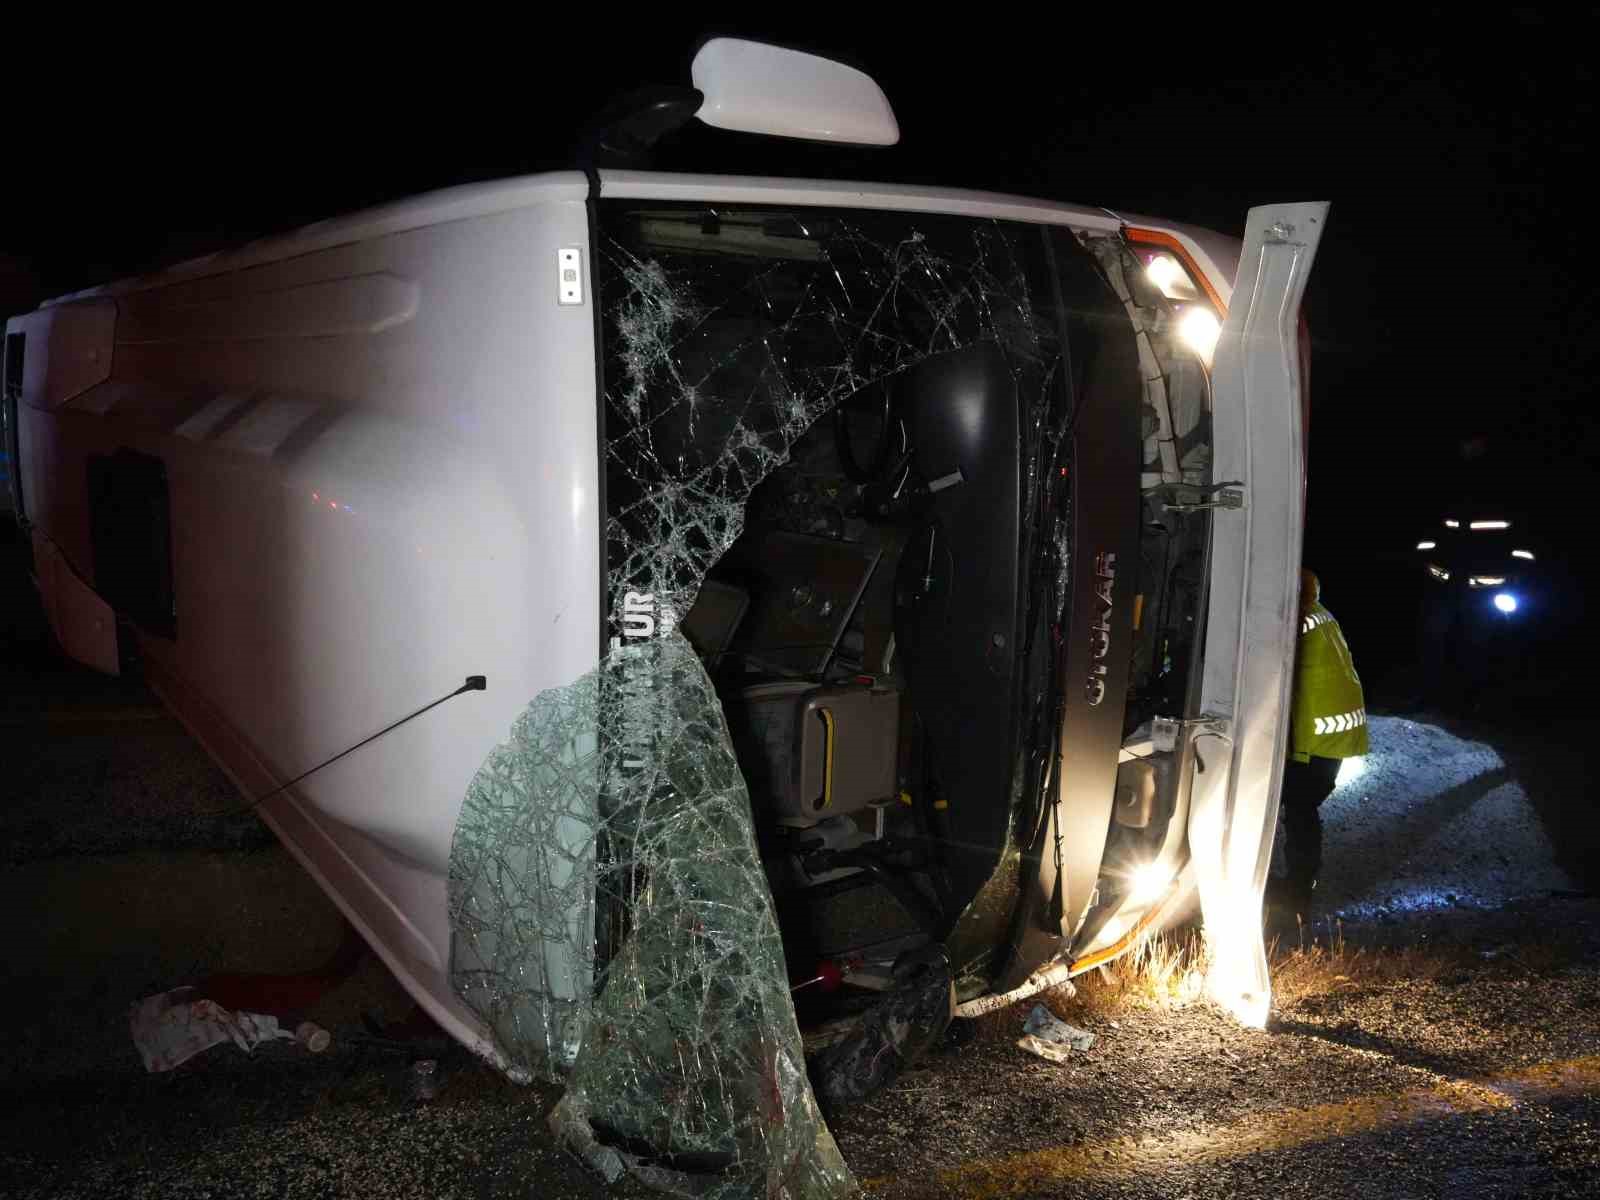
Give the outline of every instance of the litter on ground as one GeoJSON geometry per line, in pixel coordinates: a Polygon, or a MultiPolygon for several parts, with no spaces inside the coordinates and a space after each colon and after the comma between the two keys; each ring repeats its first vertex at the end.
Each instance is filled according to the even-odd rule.
{"type": "Polygon", "coordinates": [[[193,987],[182,987],[147,998],[134,1006],[130,1013],[130,1032],[146,1068],[151,1073],[168,1071],[211,1047],[229,1041],[248,1053],[261,1043],[280,1039],[298,1041],[316,1054],[328,1048],[331,1039],[327,1031],[310,1022],[301,1022],[294,1030],[284,1029],[274,1015],[231,1011],[198,994],[193,987]]]}
{"type": "Polygon", "coordinates": [[[1035,1004],[1024,1022],[1023,1035],[1016,1045],[1048,1061],[1061,1063],[1068,1060],[1073,1051],[1084,1052],[1090,1049],[1095,1039],[1095,1034],[1062,1021],[1041,1004],[1035,1004]]]}

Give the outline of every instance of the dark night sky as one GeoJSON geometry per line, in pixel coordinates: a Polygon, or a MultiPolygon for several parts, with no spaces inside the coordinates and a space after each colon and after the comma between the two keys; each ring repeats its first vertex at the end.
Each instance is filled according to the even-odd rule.
{"type": "MultiPolygon", "coordinates": [[[[1535,15],[1497,14],[1494,24],[1453,14],[1375,29],[1331,11],[1317,26],[1279,27],[1253,10],[1237,10],[1258,32],[1092,17],[978,30],[971,11],[945,35],[933,19],[862,31],[839,21],[719,27],[841,54],[870,69],[896,105],[904,140],[895,150],[850,153],[694,131],[668,150],[660,167],[887,178],[1010,191],[1171,217],[1238,234],[1251,203],[1328,198],[1334,207],[1307,301],[1315,348],[1309,553],[1331,560],[1404,543],[1450,485],[1457,437],[1482,430],[1492,437],[1495,481],[1553,519],[1596,453],[1592,361],[1595,273],[1579,207],[1593,115],[1593,71],[1579,47],[1594,31],[1535,15]]],[[[613,20],[611,46],[574,32],[565,62],[554,37],[534,47],[489,25],[392,46],[385,40],[296,37],[250,52],[128,51],[69,117],[46,100],[48,88],[8,102],[32,115],[14,134],[0,206],[0,302],[61,291],[436,186],[570,165],[574,127],[616,93],[640,83],[687,83],[687,58],[705,29],[692,21],[649,29],[613,20]]]]}

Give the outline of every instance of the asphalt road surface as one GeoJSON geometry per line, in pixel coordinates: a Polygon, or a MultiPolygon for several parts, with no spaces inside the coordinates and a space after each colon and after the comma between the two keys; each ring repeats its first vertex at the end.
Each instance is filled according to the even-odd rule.
{"type": "MultiPolygon", "coordinates": [[[[1328,866],[1311,926],[1278,931],[1290,941],[1335,938],[1367,949],[1347,977],[1281,996],[1267,1031],[1244,1031],[1202,1003],[1075,1012],[1098,1037],[1092,1050],[1058,1066],[1016,1048],[1020,1012],[990,1019],[974,1043],[942,1050],[833,1125],[846,1160],[872,1196],[1239,1196],[1600,1196],[1600,916],[1582,730],[1538,722],[1456,726],[1424,715],[1375,721],[1373,756],[1328,804],[1328,866]]],[[[341,943],[339,916],[252,817],[212,814],[236,802],[224,778],[136,680],[106,680],[53,659],[20,574],[0,578],[6,618],[0,728],[5,800],[0,806],[0,903],[7,915],[4,1043],[0,1055],[0,1193],[20,1197],[483,1197],[652,1195],[630,1181],[608,1191],[553,1143],[543,1124],[556,1090],[512,1085],[448,1046],[437,1047],[442,1083],[431,1103],[412,1098],[409,1049],[362,1037],[366,1019],[383,1026],[406,1017],[409,1002],[371,956],[309,1014],[335,1033],[334,1048],[319,1056],[282,1042],[249,1054],[221,1045],[168,1074],[146,1075],[128,1038],[127,1011],[136,1000],[220,970],[294,971],[317,965],[341,943]]]]}

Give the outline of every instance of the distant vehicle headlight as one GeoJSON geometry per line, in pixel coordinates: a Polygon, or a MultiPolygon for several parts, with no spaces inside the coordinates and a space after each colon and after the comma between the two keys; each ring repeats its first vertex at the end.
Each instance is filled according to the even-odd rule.
{"type": "Polygon", "coordinates": [[[1437,543],[1430,540],[1425,540],[1417,543],[1416,550],[1421,551],[1432,550],[1436,548],[1437,543]]]}
{"type": "Polygon", "coordinates": [[[1449,571],[1442,567],[1436,564],[1428,564],[1428,570],[1432,577],[1442,582],[1448,582],[1451,576],[1449,571]]]}
{"type": "Polygon", "coordinates": [[[1499,592],[1493,598],[1493,604],[1498,611],[1508,615],[1517,611],[1518,605],[1517,597],[1509,592],[1499,592]]]}
{"type": "Polygon", "coordinates": [[[1447,528],[1456,529],[1460,528],[1460,523],[1458,520],[1450,519],[1445,519],[1443,523],[1447,528]]]}
{"type": "Polygon", "coordinates": [[[1468,578],[1469,587],[1496,587],[1503,586],[1507,579],[1503,576],[1475,575],[1468,578]]]}
{"type": "Polygon", "coordinates": [[[1504,530],[1510,528],[1510,522],[1503,520],[1478,520],[1470,522],[1469,529],[1477,531],[1504,530]]]}
{"type": "Polygon", "coordinates": [[[1535,561],[1535,555],[1530,551],[1523,549],[1515,549],[1511,552],[1513,557],[1530,561],[1535,561]]]}

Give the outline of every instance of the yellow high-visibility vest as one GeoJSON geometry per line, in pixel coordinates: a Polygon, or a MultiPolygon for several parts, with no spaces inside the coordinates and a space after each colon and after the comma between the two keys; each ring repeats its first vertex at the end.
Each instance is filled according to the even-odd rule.
{"type": "Polygon", "coordinates": [[[1302,616],[1297,648],[1292,711],[1291,747],[1293,760],[1305,763],[1312,756],[1339,759],[1367,754],[1369,746],[1366,714],[1362,687],[1348,646],[1337,621],[1319,602],[1302,616]]]}

